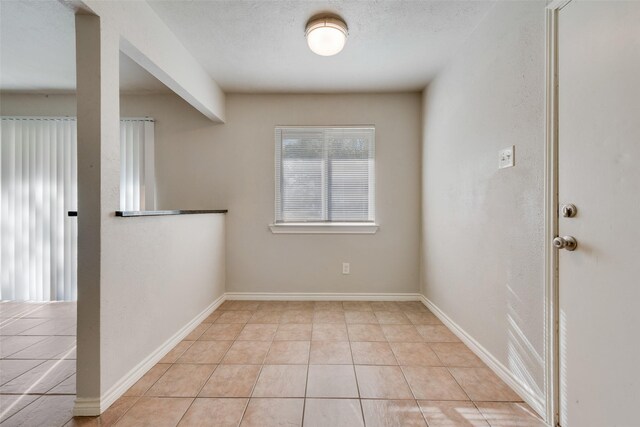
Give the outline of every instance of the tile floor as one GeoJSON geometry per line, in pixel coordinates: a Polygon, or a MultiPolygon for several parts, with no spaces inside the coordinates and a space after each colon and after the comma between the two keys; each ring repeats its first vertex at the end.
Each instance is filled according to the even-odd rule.
{"type": "Polygon", "coordinates": [[[61,420],[65,417],[52,412],[64,406],[38,401],[45,398],[66,398],[64,394],[27,396],[31,403],[1,425],[132,426],[341,426],[483,426],[487,427],[544,426],[530,408],[419,302],[373,302],[227,301],[163,358],[100,417],[65,419],[58,424],[24,423],[18,414],[33,406],[30,420],[41,420],[32,414],[51,412],[45,420],[50,421],[53,414],[61,420]]]}
{"type": "Polygon", "coordinates": [[[76,303],[58,302],[49,303],[11,302],[1,301],[0,306],[0,426],[62,426],[70,420],[75,397],[76,345],[76,303]]]}

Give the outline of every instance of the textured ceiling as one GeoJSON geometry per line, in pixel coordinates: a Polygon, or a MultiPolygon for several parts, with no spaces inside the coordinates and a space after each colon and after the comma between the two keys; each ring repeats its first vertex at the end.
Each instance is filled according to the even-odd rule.
{"type": "Polygon", "coordinates": [[[56,1],[47,1],[39,3],[32,2],[0,1],[0,87],[4,90],[32,90],[49,89],[59,91],[75,90],[74,16],[72,12],[56,1]]]}
{"type": "MultiPolygon", "coordinates": [[[[56,0],[32,1],[18,1],[0,0],[0,89],[10,91],[18,91],[51,93],[75,91],[75,36],[73,12],[56,0]]],[[[120,84],[122,92],[164,92],[169,90],[165,86],[124,54],[120,54],[120,84]]]]}
{"type": "MultiPolygon", "coordinates": [[[[153,9],[226,92],[365,92],[419,90],[423,88],[479,23],[494,3],[486,1],[374,0],[317,1],[267,0],[209,0],[205,1],[149,0],[153,9]],[[320,57],[309,51],[304,38],[304,28],[308,18],[319,12],[333,12],[343,16],[349,27],[349,36],[345,49],[335,57],[320,57]]],[[[0,90],[44,92],[73,91],[75,87],[74,17],[72,12],[56,0],[28,1],[0,0],[0,90]]],[[[121,54],[121,90],[127,92],[149,92],[168,91],[166,87],[128,58],[121,54]]]]}
{"type": "Polygon", "coordinates": [[[264,0],[245,1],[241,0],[189,1],[149,0],[150,5],[225,91],[236,92],[332,92],[418,90],[424,87],[455,50],[472,32],[494,3],[485,1],[371,0],[316,1],[264,0]],[[349,36],[345,49],[335,57],[319,57],[308,49],[304,36],[305,24],[311,16],[320,12],[333,12],[342,16],[349,26],[349,36]]]}

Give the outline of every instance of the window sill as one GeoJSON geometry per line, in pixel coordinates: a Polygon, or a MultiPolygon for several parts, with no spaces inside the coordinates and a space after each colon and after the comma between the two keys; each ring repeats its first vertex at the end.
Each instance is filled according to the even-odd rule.
{"type": "Polygon", "coordinates": [[[379,225],[372,223],[281,223],[279,224],[272,224],[268,226],[273,234],[374,234],[378,231],[379,225]]]}

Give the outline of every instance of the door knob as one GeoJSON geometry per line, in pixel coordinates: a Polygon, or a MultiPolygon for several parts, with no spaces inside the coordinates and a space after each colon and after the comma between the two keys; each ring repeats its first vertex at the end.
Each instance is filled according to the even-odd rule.
{"type": "Polygon", "coordinates": [[[553,239],[553,246],[558,249],[565,249],[569,251],[574,251],[577,247],[578,244],[576,239],[571,236],[566,236],[562,237],[558,236],[553,239]]]}

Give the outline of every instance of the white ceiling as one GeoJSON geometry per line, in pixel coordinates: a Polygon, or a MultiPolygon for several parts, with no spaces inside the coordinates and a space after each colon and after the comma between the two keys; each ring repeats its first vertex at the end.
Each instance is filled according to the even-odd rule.
{"type": "Polygon", "coordinates": [[[0,87],[4,90],[36,90],[44,89],[56,91],[65,91],[74,90],[75,86],[74,17],[72,12],[57,2],[46,1],[41,3],[10,1],[0,1],[0,87]]]}
{"type": "MultiPolygon", "coordinates": [[[[154,10],[224,90],[230,92],[348,92],[421,90],[456,49],[471,33],[492,6],[491,1],[371,0],[318,1],[268,0],[212,0],[204,1],[148,0],[154,10]],[[309,51],[304,38],[304,28],[308,18],[319,12],[333,12],[343,16],[349,27],[349,37],[344,51],[333,57],[320,57],[309,51]]],[[[0,0],[0,90],[42,92],[70,92],[75,90],[75,41],[73,12],[56,0],[32,1],[0,0]]],[[[121,54],[121,90],[125,92],[163,92],[169,89],[127,57],[121,54]]]]}
{"type": "Polygon", "coordinates": [[[377,0],[308,1],[278,0],[229,0],[199,1],[149,0],[150,5],[225,91],[236,92],[335,92],[421,90],[456,49],[471,33],[492,6],[492,2],[483,1],[377,0]],[[335,57],[319,57],[308,49],[304,35],[305,24],[311,16],[320,12],[333,12],[338,14],[348,23],[349,35],[345,49],[335,57]]]}
{"type": "MultiPolygon", "coordinates": [[[[62,93],[75,91],[75,36],[73,11],[56,0],[36,1],[18,1],[0,0],[0,89],[8,91],[20,91],[40,93],[62,93]]],[[[168,88],[124,54],[120,54],[120,89],[124,92],[167,92],[168,88]]]]}

